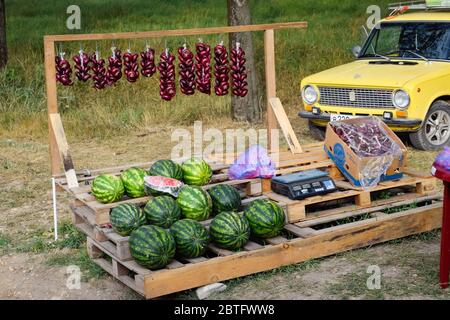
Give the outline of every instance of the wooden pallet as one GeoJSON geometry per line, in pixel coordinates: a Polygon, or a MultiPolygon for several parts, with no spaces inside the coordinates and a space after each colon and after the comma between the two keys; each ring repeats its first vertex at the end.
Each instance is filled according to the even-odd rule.
{"type": "Polygon", "coordinates": [[[375,187],[369,190],[365,190],[361,188],[355,187],[345,180],[334,180],[339,190],[339,191],[320,196],[316,196],[300,200],[292,200],[287,197],[275,193],[270,190],[266,190],[263,195],[276,202],[285,209],[288,218],[288,222],[292,223],[304,220],[314,219],[323,215],[333,215],[367,207],[393,203],[401,201],[429,195],[436,193],[436,179],[431,176],[420,176],[412,171],[405,174],[401,180],[382,182],[375,187]],[[324,207],[330,206],[335,207],[325,212],[317,212],[317,206],[324,207]]]}
{"type": "Polygon", "coordinates": [[[93,261],[119,280],[146,298],[153,298],[196,287],[243,276],[338,253],[403,237],[432,230],[440,227],[442,215],[442,202],[435,196],[426,196],[413,200],[406,200],[395,204],[373,207],[297,223],[286,225],[282,234],[274,238],[265,240],[251,239],[241,252],[237,252],[221,249],[213,245],[209,246],[207,253],[203,256],[195,259],[175,259],[164,269],[153,271],[142,267],[132,260],[122,261],[116,255],[116,251],[111,247],[110,242],[101,242],[89,237],[87,242],[88,252],[93,261]],[[411,209],[405,209],[405,206],[417,206],[411,209]],[[403,210],[395,213],[388,212],[403,210]]]}
{"type": "MultiPolygon", "coordinates": [[[[139,205],[143,205],[149,201],[153,196],[147,196],[136,198],[129,198],[125,196],[119,201],[107,204],[100,203],[91,193],[91,184],[94,178],[105,171],[98,171],[83,178],[85,185],[69,189],[61,180],[59,186],[74,196],[73,206],[87,206],[95,215],[95,224],[100,225],[109,224],[109,214],[112,208],[125,203],[131,203],[139,205]]],[[[247,195],[258,195],[262,193],[262,185],[260,179],[228,180],[227,165],[212,164],[213,175],[209,184],[202,187],[206,190],[218,184],[227,184],[232,185],[247,195]]],[[[129,167],[118,167],[114,169],[106,169],[106,172],[116,175],[121,175],[119,174],[129,167]]],[[[141,164],[141,167],[147,167],[147,164],[141,164]]]]}

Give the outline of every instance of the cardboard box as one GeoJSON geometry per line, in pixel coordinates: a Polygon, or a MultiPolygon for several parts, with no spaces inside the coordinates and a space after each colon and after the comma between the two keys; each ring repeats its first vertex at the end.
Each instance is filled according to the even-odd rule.
{"type": "MultiPolygon", "coordinates": [[[[326,129],[326,135],[324,148],[328,155],[333,161],[345,177],[354,185],[358,187],[361,187],[360,176],[361,169],[374,157],[360,157],[338,136],[329,123],[326,129]]],[[[407,164],[407,150],[403,143],[397,136],[384,122],[380,121],[380,125],[391,139],[400,147],[401,155],[393,160],[391,165],[385,174],[381,176],[380,181],[397,180],[403,178],[403,172],[407,164]]],[[[346,123],[360,123],[374,118],[371,117],[362,117],[340,121],[346,123]]]]}

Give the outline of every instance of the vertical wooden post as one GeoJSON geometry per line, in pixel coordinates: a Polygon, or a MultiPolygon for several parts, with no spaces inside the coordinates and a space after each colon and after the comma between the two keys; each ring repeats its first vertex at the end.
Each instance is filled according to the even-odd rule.
{"type": "Polygon", "coordinates": [[[273,152],[272,147],[271,134],[272,130],[277,128],[277,121],[275,117],[274,113],[270,104],[270,99],[276,97],[276,82],[275,59],[275,48],[274,33],[274,29],[269,29],[264,32],[264,42],[265,64],[266,95],[267,103],[267,115],[266,122],[267,120],[268,140],[268,150],[273,152]]]}
{"type": "Polygon", "coordinates": [[[44,38],[44,48],[46,91],[47,98],[49,134],[49,147],[51,163],[51,172],[53,176],[61,174],[61,159],[59,151],[57,145],[53,129],[51,125],[50,116],[52,114],[58,113],[57,98],[57,87],[55,75],[55,52],[54,41],[48,40],[44,38]]]}

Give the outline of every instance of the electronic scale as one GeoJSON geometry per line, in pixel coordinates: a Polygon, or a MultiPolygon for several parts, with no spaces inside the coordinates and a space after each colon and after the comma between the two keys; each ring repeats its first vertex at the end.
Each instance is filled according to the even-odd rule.
{"type": "Polygon", "coordinates": [[[293,200],[300,200],[309,197],[329,193],[337,190],[336,186],[332,179],[327,175],[329,173],[318,170],[309,170],[307,171],[273,177],[271,181],[271,188],[273,192],[286,196],[293,200]]]}

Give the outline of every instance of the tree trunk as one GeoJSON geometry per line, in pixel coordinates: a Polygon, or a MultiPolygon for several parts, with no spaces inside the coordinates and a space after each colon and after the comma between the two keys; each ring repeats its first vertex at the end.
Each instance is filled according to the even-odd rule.
{"type": "MultiPolygon", "coordinates": [[[[229,39],[231,48],[236,47],[236,42],[240,42],[242,47],[246,54],[246,66],[248,74],[247,83],[248,81],[248,94],[244,97],[237,97],[233,95],[231,100],[232,108],[232,116],[234,120],[243,121],[247,121],[251,123],[256,123],[261,121],[262,117],[262,111],[259,98],[257,73],[254,58],[254,53],[252,41],[252,36],[251,32],[245,32],[243,33],[231,33],[229,39]]],[[[228,4],[228,23],[230,26],[235,25],[247,25],[251,24],[251,18],[248,0],[227,0],[228,4]]]]}
{"type": "Polygon", "coordinates": [[[6,17],[5,6],[5,2],[4,0],[0,0],[0,68],[2,68],[6,66],[7,60],[7,52],[6,33],[6,17]]]}

